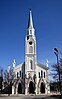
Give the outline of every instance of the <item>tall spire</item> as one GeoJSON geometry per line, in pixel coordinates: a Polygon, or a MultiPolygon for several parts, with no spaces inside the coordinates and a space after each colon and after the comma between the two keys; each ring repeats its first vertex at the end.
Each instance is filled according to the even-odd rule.
{"type": "Polygon", "coordinates": [[[32,15],[31,9],[30,8],[29,15],[28,26],[28,28],[33,28],[33,24],[32,15]]]}

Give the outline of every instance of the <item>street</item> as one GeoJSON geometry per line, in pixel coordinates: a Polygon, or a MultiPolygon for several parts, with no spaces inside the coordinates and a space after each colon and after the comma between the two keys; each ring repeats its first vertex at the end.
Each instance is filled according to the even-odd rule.
{"type": "Polygon", "coordinates": [[[17,96],[0,96],[0,99],[62,99],[60,96],[56,95],[52,96],[40,95],[35,95],[37,96],[33,95],[19,95],[17,96]]]}

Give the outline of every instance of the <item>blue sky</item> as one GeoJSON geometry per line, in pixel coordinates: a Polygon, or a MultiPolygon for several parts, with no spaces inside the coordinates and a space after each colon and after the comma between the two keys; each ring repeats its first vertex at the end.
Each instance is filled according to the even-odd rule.
{"type": "Polygon", "coordinates": [[[53,51],[54,47],[57,47],[59,51],[62,51],[62,0],[0,0],[0,67],[4,67],[6,69],[9,63],[12,67],[13,58],[14,59],[15,57],[17,64],[24,62],[24,58],[25,54],[24,49],[25,51],[25,42],[26,30],[28,23],[29,11],[30,7],[32,9],[34,25],[35,29],[35,33],[37,41],[37,60],[41,63],[45,63],[46,59],[48,59],[50,63],[49,62],[49,67],[50,65],[56,62],[56,58],[53,51]]]}

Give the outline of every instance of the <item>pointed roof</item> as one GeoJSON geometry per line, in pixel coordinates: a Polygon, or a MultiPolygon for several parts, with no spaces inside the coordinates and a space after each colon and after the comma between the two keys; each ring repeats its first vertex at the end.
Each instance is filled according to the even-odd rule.
{"type": "Polygon", "coordinates": [[[30,8],[29,15],[28,26],[28,28],[33,28],[33,23],[32,16],[32,12],[30,8]]]}

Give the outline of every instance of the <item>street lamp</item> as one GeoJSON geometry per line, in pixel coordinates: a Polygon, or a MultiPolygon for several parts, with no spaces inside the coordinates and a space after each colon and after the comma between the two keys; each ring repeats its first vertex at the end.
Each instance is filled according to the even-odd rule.
{"type": "Polygon", "coordinates": [[[60,70],[58,57],[58,49],[56,48],[54,48],[54,54],[56,55],[57,59],[57,64],[58,70],[59,82],[59,90],[61,94],[61,89],[60,78],[60,70]]]}

